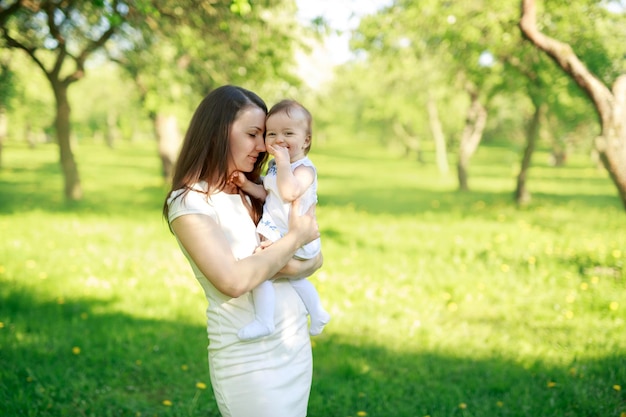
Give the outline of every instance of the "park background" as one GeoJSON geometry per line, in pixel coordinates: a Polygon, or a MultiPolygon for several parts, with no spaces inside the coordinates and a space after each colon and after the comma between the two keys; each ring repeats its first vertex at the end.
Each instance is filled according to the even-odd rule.
{"type": "MultiPolygon", "coordinates": [[[[355,1],[338,2],[354,12],[347,27],[335,27],[330,16],[303,15],[307,1],[139,1],[0,2],[0,255],[0,416],[218,416],[208,376],[203,294],[160,214],[168,175],[191,112],[206,93],[219,84],[235,83],[256,91],[271,105],[283,96],[298,99],[312,111],[315,120],[312,156],[319,170],[319,217],[326,264],[312,279],[333,319],[322,335],[313,338],[314,378],[309,409],[311,417],[538,416],[626,416],[626,216],[622,189],[606,168],[607,150],[598,145],[609,125],[591,94],[520,33],[521,2],[388,1],[364,12],[355,1]],[[338,59],[328,51],[349,37],[349,54],[338,59]]],[[[537,28],[568,46],[617,104],[625,102],[616,85],[626,71],[626,8],[622,1],[537,2],[537,28]]]]}

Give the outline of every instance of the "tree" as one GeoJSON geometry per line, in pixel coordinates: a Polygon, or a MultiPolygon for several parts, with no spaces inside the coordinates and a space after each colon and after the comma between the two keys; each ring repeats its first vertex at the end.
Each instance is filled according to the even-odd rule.
{"type": "Polygon", "coordinates": [[[626,73],[617,77],[611,90],[595,75],[588,68],[577,56],[570,45],[559,41],[546,35],[537,28],[536,13],[536,5],[534,0],[522,0],[521,17],[519,23],[520,28],[524,36],[538,48],[552,58],[587,94],[594,105],[600,121],[601,131],[594,143],[603,164],[617,188],[621,202],[626,210],[626,122],[626,73]]]}
{"type": "MultiPolygon", "coordinates": [[[[387,92],[385,96],[390,97],[388,105],[393,108],[392,98],[405,95],[413,98],[413,115],[420,106],[427,116],[427,125],[436,144],[438,166],[443,173],[447,170],[445,143],[458,144],[458,155],[457,170],[460,190],[467,190],[469,161],[480,143],[487,122],[488,102],[504,82],[510,82],[509,78],[502,75],[505,69],[502,65],[491,65],[484,62],[484,54],[493,57],[496,51],[489,49],[497,45],[506,29],[507,6],[498,4],[490,5],[488,14],[485,2],[450,2],[438,0],[427,0],[418,2],[411,0],[399,0],[376,15],[362,21],[357,33],[357,42],[366,52],[367,59],[389,60],[389,67],[402,67],[406,71],[397,78],[404,80],[392,95],[387,92]],[[439,120],[437,107],[445,108],[445,117],[439,120]],[[447,131],[448,141],[443,141],[440,123],[447,131]],[[411,58],[412,64],[405,64],[411,58]]],[[[386,82],[389,75],[396,72],[379,73],[380,82],[386,82]]]]}
{"type": "Polygon", "coordinates": [[[154,125],[165,177],[169,176],[178,148],[180,137],[177,120],[188,115],[199,99],[217,84],[238,83],[257,91],[259,82],[278,95],[298,82],[287,68],[292,59],[295,16],[294,0],[270,0],[252,4],[247,0],[49,0],[29,1],[0,1],[0,23],[5,47],[23,50],[46,76],[54,92],[56,103],[55,125],[65,180],[65,195],[68,200],[80,200],[82,195],[79,175],[70,140],[70,102],[68,98],[68,87],[85,76],[85,61],[105,48],[110,56],[121,62],[140,88],[142,100],[154,125]]]}
{"type": "MultiPolygon", "coordinates": [[[[538,141],[541,124],[550,119],[555,131],[573,131],[581,122],[592,123],[593,116],[578,110],[582,101],[579,93],[569,89],[570,82],[554,66],[552,62],[523,39],[518,29],[519,9],[510,3],[479,0],[471,2],[453,2],[441,0],[396,0],[392,5],[362,22],[355,36],[366,60],[388,60],[391,70],[378,72],[378,82],[386,84],[391,74],[403,80],[398,89],[388,84],[384,90],[385,104],[390,108],[399,107],[392,102],[406,106],[407,102],[397,99],[409,94],[413,97],[412,113],[421,107],[421,96],[433,88],[446,89],[449,97],[466,95],[467,106],[445,109],[446,120],[464,112],[465,116],[464,128],[450,131],[449,137],[457,138],[458,148],[457,172],[460,191],[469,189],[469,161],[481,142],[484,129],[498,129],[499,120],[486,116],[493,111],[497,115],[499,109],[490,104],[499,96],[518,101],[507,103],[518,111],[515,117],[526,119],[524,132],[525,148],[518,177],[516,193],[518,203],[529,197],[526,180],[533,152],[538,141]],[[518,91],[523,91],[528,99],[520,106],[518,91]],[[412,65],[405,65],[410,56],[414,56],[412,65]],[[396,68],[403,68],[405,72],[398,76],[396,68]],[[423,65],[434,61],[436,65],[423,65]]],[[[583,2],[550,2],[553,12],[550,25],[558,29],[575,26],[574,38],[577,46],[585,47],[599,73],[607,75],[615,64],[614,57],[607,48],[598,47],[612,41],[611,31],[620,30],[619,22],[610,21],[600,15],[600,22],[608,28],[604,32],[594,30],[593,23],[581,18],[572,25],[571,18],[583,10],[596,12],[598,2],[594,0],[583,2]]],[[[615,42],[612,48],[617,50],[617,44],[623,50],[623,43],[615,42]]],[[[510,138],[516,134],[510,131],[503,132],[510,138]]]]}
{"type": "Polygon", "coordinates": [[[153,123],[164,178],[168,179],[172,172],[182,137],[179,122],[187,118],[200,99],[216,86],[229,83],[242,85],[262,94],[271,92],[275,97],[288,95],[289,89],[298,84],[298,80],[291,72],[298,30],[295,18],[296,8],[294,0],[272,0],[258,3],[245,0],[161,0],[153,2],[153,14],[146,16],[140,14],[131,18],[132,30],[126,35],[134,40],[128,48],[124,42],[109,44],[108,54],[119,63],[138,87],[145,111],[153,123]],[[185,10],[195,10],[186,14],[185,10]]]}
{"type": "Polygon", "coordinates": [[[71,107],[68,97],[68,87],[85,76],[85,62],[108,41],[124,22],[128,9],[122,1],[114,0],[109,1],[99,0],[88,1],[72,0],[60,2],[51,0],[33,1],[17,1],[0,3],[0,28],[2,32],[5,47],[23,50],[37,66],[43,71],[53,90],[56,103],[55,127],[60,154],[60,161],[65,179],[64,194],[67,200],[80,200],[82,196],[82,189],[78,170],[70,140],[71,127],[70,122],[71,107]]]}
{"type": "Polygon", "coordinates": [[[2,166],[2,156],[3,144],[8,132],[8,119],[7,112],[12,96],[15,94],[13,80],[14,74],[5,56],[0,56],[0,166],[2,166]]]}

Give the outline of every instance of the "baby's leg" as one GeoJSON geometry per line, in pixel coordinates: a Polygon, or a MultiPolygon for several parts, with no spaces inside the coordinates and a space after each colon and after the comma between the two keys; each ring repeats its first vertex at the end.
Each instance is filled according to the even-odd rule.
{"type": "Polygon", "coordinates": [[[324,326],[330,321],[330,314],[323,308],[318,294],[313,284],[308,279],[299,279],[295,280],[290,280],[291,284],[301,298],[307,309],[310,316],[310,326],[309,333],[314,336],[320,334],[323,330],[324,326]]]}
{"type": "Polygon", "coordinates": [[[269,335],[274,331],[275,327],[274,321],[275,295],[273,286],[271,282],[266,281],[252,291],[255,310],[255,319],[244,327],[238,331],[238,337],[242,340],[249,340],[269,335]]]}

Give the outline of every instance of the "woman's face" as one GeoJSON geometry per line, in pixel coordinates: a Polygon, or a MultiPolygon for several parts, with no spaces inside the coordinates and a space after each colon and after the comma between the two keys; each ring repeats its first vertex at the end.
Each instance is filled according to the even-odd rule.
{"type": "Polygon", "coordinates": [[[247,172],[251,172],[260,153],[265,151],[264,137],[266,113],[258,107],[254,106],[250,106],[241,110],[231,126],[229,137],[230,144],[229,167],[229,175],[235,171],[247,172]]]}

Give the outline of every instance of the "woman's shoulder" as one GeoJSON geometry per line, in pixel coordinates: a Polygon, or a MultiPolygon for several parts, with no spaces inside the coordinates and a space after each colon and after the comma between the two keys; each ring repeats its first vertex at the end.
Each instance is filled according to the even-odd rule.
{"type": "Polygon", "coordinates": [[[168,199],[169,211],[168,217],[170,222],[176,218],[186,214],[203,214],[214,215],[215,210],[208,196],[208,184],[205,182],[199,182],[188,188],[173,191],[168,199]]]}

